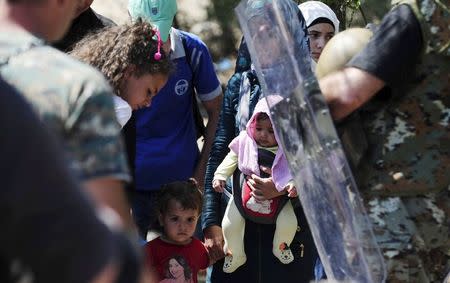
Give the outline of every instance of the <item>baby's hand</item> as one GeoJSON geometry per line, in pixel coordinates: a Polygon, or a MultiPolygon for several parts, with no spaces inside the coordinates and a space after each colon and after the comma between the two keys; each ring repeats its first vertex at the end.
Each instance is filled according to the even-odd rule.
{"type": "Polygon", "coordinates": [[[222,193],[224,192],[225,182],[226,181],[216,179],[214,180],[213,181],[213,187],[216,192],[222,193]]]}
{"type": "Polygon", "coordinates": [[[288,193],[288,197],[292,197],[290,198],[296,197],[298,196],[296,188],[293,184],[289,184],[286,188],[288,193]]]}

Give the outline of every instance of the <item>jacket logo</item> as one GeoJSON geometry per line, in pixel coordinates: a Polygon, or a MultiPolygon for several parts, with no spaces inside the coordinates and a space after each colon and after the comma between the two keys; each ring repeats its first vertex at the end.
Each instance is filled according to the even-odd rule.
{"type": "Polygon", "coordinates": [[[158,8],[157,7],[153,7],[152,6],[151,11],[153,15],[157,15],[158,11],[158,8]]]}
{"type": "Polygon", "coordinates": [[[189,85],[188,81],[184,79],[179,79],[181,80],[178,80],[175,86],[175,93],[180,96],[185,94],[187,91],[189,87],[189,85]]]}

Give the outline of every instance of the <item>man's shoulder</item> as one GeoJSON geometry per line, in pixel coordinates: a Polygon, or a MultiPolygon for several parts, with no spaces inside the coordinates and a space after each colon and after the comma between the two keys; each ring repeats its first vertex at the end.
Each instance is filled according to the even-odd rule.
{"type": "Polygon", "coordinates": [[[20,51],[20,45],[10,44],[4,48],[0,45],[0,59],[7,62],[0,70],[3,78],[25,96],[40,116],[56,123],[64,123],[69,116],[78,117],[88,101],[92,101],[96,107],[102,107],[113,110],[112,91],[108,83],[101,73],[89,66],[49,46],[39,45],[20,51]]]}
{"type": "Polygon", "coordinates": [[[8,65],[4,67],[3,73],[8,77],[14,77],[21,78],[20,82],[26,85],[42,86],[38,88],[50,88],[54,90],[64,90],[59,94],[69,94],[75,89],[88,90],[82,87],[88,85],[90,86],[89,92],[111,92],[109,85],[103,75],[94,68],[73,58],[70,56],[50,46],[38,46],[29,50],[11,57],[8,65]]]}
{"type": "Polygon", "coordinates": [[[74,83],[86,81],[96,81],[100,85],[107,84],[103,75],[93,67],[74,58],[50,46],[44,46],[26,55],[23,59],[33,62],[39,58],[43,63],[47,64],[47,68],[50,72],[51,75],[56,75],[60,73],[63,80],[69,83],[74,83]],[[70,76],[70,80],[64,80],[64,79],[70,76]]]}

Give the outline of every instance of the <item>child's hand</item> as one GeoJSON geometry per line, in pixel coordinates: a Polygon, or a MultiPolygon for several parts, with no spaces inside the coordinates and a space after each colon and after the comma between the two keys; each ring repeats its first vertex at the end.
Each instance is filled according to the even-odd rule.
{"type": "Polygon", "coordinates": [[[290,198],[296,197],[298,196],[296,188],[293,184],[289,184],[286,188],[286,189],[288,193],[288,197],[292,197],[290,198]]]}
{"type": "Polygon", "coordinates": [[[213,181],[213,187],[216,192],[223,193],[224,191],[225,185],[225,181],[216,179],[216,180],[213,181]]]}

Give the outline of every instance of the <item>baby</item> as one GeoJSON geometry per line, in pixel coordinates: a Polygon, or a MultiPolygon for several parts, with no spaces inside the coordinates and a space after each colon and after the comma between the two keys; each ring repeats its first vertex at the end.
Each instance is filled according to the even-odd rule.
{"type": "MultiPolygon", "coordinates": [[[[214,174],[213,187],[217,192],[224,192],[225,182],[233,173],[237,166],[246,177],[253,174],[263,177],[271,177],[260,170],[261,166],[271,169],[273,181],[278,191],[286,191],[289,197],[296,197],[297,193],[283,151],[278,145],[278,139],[273,129],[266,98],[259,101],[255,107],[254,113],[247,124],[246,130],[242,131],[229,145],[231,150],[219,166],[214,174]]],[[[226,255],[223,270],[229,274],[247,261],[243,243],[245,227],[245,221],[238,209],[237,204],[242,207],[241,211],[253,217],[276,217],[276,230],[274,235],[272,252],[282,263],[287,264],[293,261],[294,257],[289,247],[295,235],[297,226],[297,219],[290,201],[283,203],[282,199],[287,197],[281,196],[268,200],[259,201],[254,197],[251,189],[245,181],[242,188],[242,203],[236,203],[234,198],[230,198],[222,223],[225,243],[224,248],[226,255]]]]}

